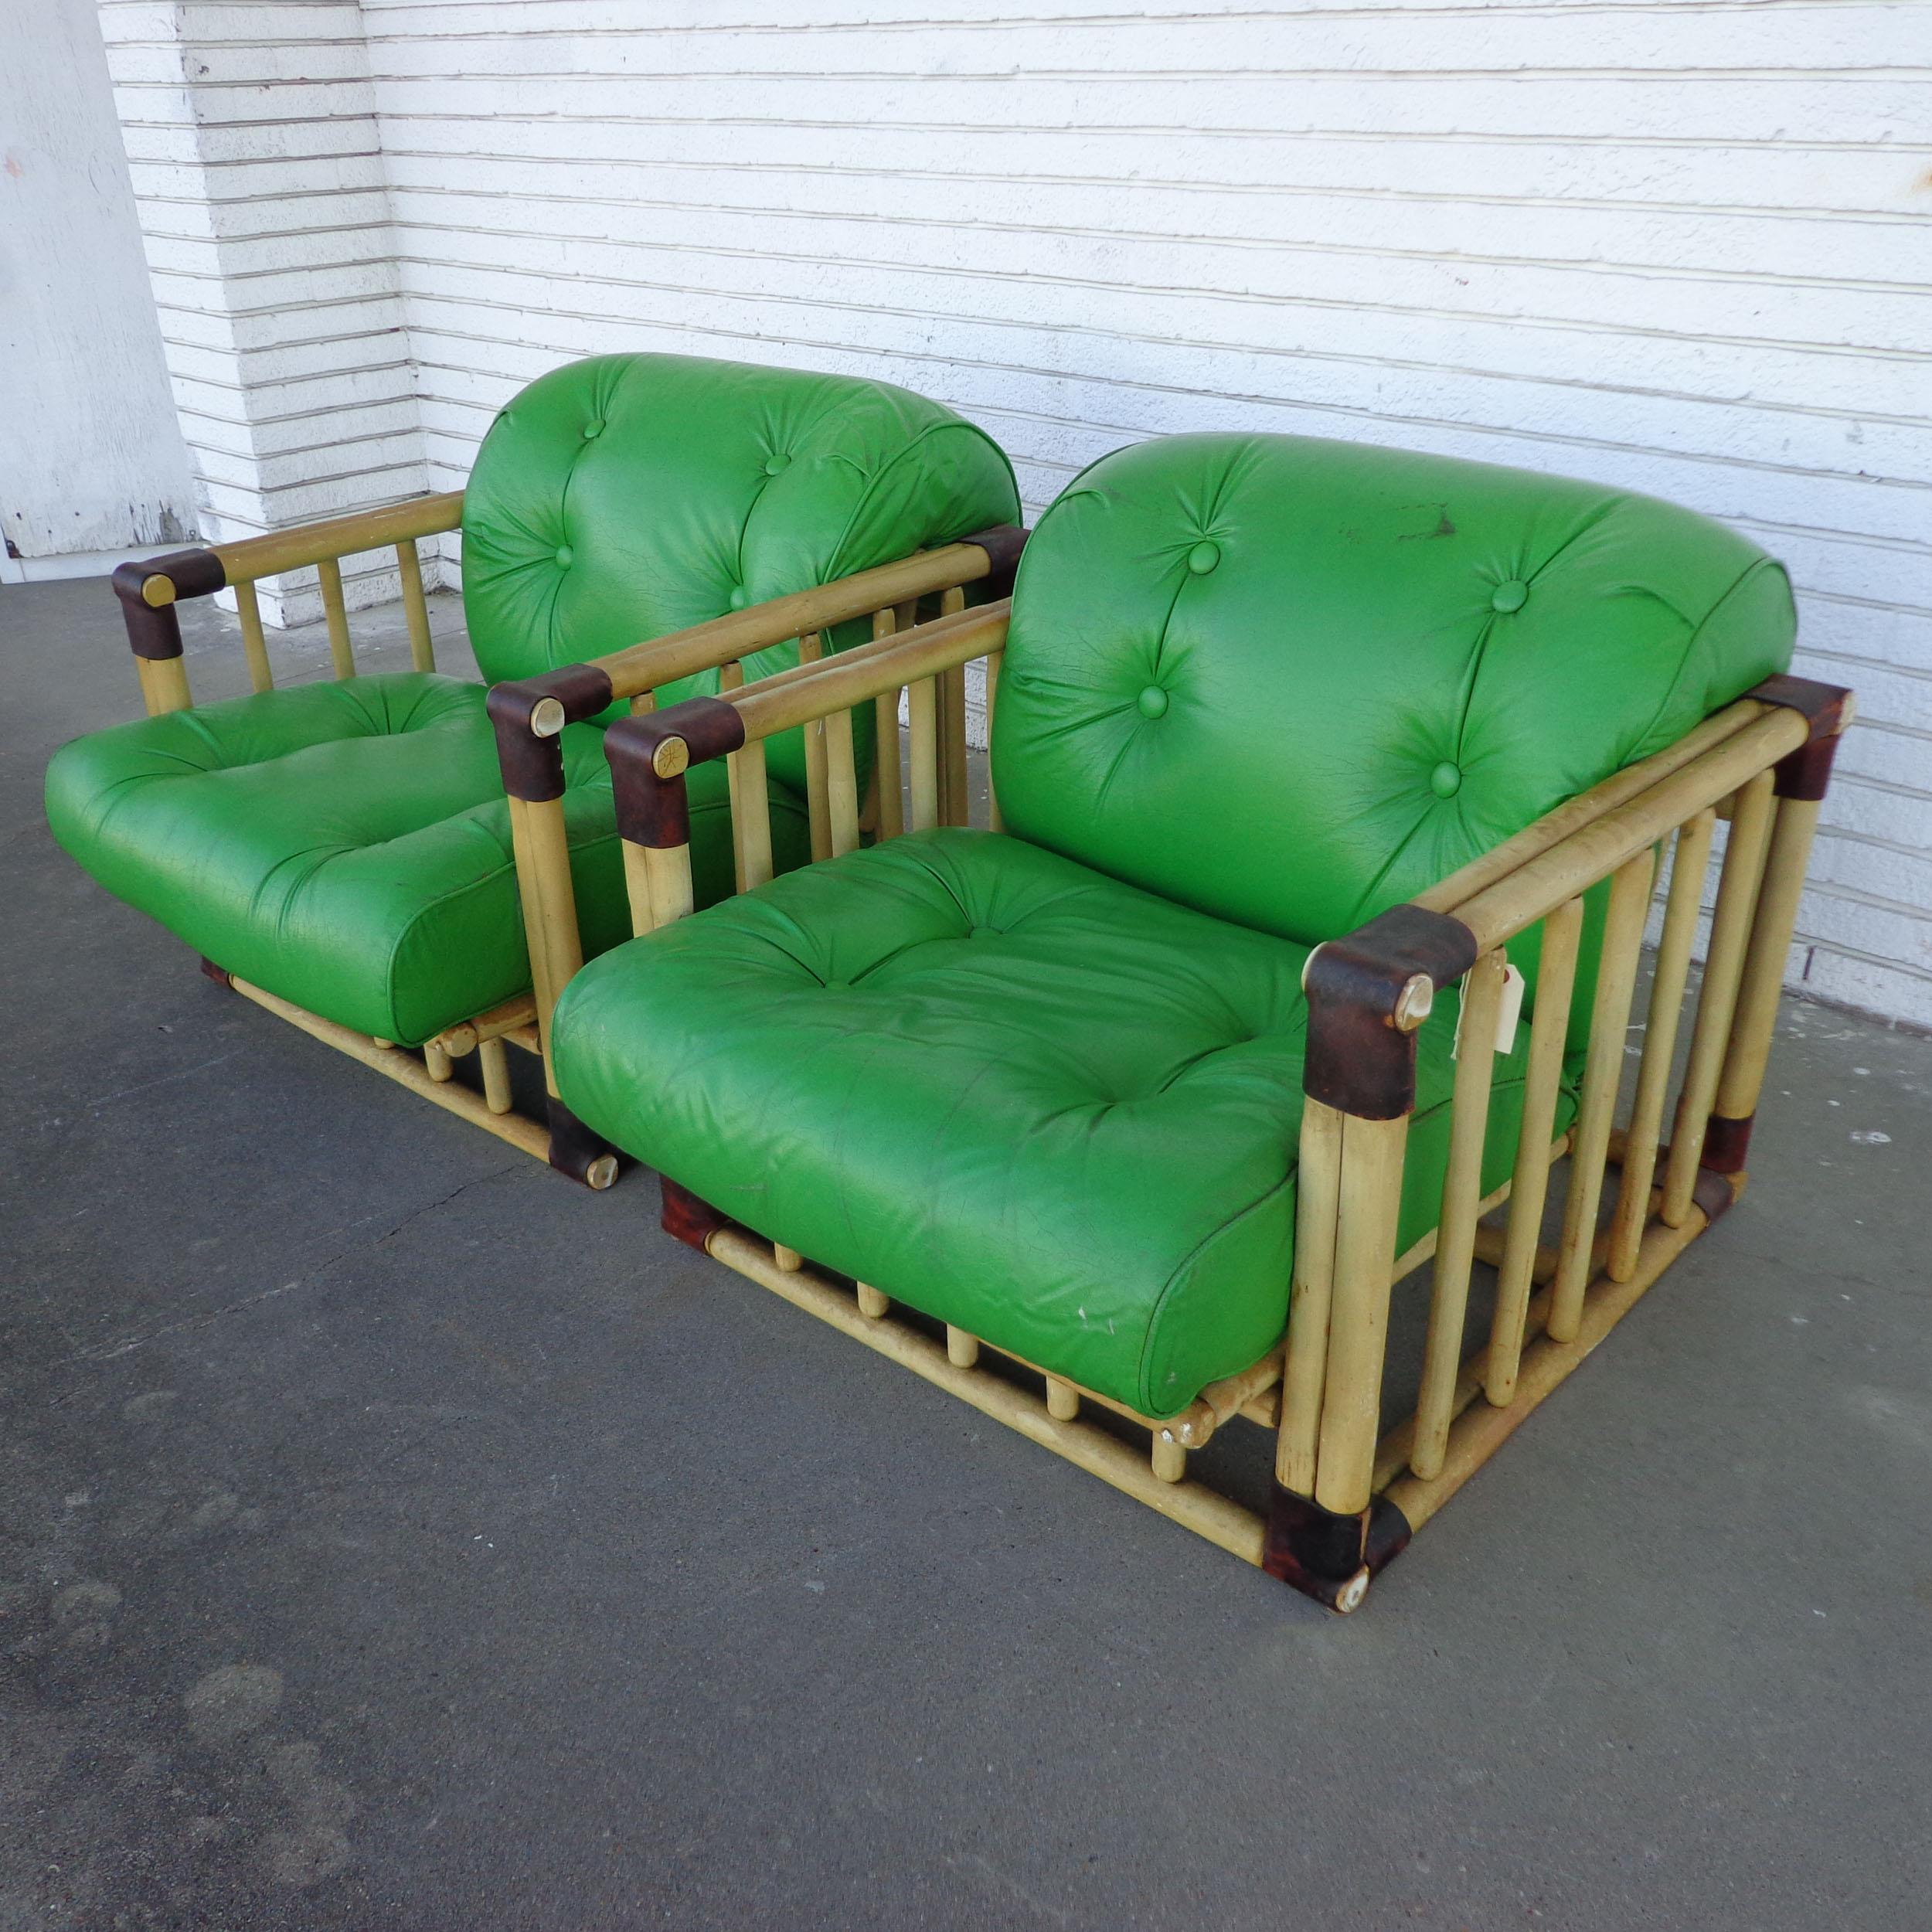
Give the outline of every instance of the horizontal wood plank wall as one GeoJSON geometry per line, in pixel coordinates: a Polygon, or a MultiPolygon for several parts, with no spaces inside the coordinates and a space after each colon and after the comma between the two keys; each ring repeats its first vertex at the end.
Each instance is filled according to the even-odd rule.
{"type": "MultiPolygon", "coordinates": [[[[519,384],[569,356],[644,347],[879,375],[945,398],[988,427],[1015,457],[1030,511],[1107,449],[1167,431],[1243,427],[1376,440],[1591,478],[1672,498],[1725,519],[1790,562],[1803,606],[1802,672],[1859,686],[1862,718],[1841,757],[1791,969],[1811,991],[1889,1015],[1932,1024],[1932,228],[1925,6],[1852,0],[362,0],[380,173],[359,80],[285,83],[308,148],[333,156],[345,196],[384,184],[432,488],[460,483],[493,410],[519,384]]],[[[319,358],[348,376],[352,339],[377,342],[352,218],[308,201],[267,223],[341,232],[319,358]]],[[[271,50],[280,73],[321,75],[349,6],[230,8],[231,21],[283,15],[318,47],[271,50]]],[[[283,178],[245,164],[294,128],[223,134],[228,181],[266,196],[283,178]]],[[[375,346],[352,379],[386,396],[375,346]]],[[[260,72],[269,51],[222,57],[260,72]]]]}
{"type": "MultiPolygon", "coordinates": [[[[100,0],[100,13],[175,403],[196,474],[202,537],[230,541],[420,493],[428,486],[362,13],[355,0],[276,0],[273,5],[202,0],[100,0]]],[[[264,583],[263,613],[272,624],[315,621],[322,613],[313,570],[264,583]]],[[[385,553],[348,560],[342,573],[351,607],[391,601],[401,594],[394,557],[385,553]]]]}

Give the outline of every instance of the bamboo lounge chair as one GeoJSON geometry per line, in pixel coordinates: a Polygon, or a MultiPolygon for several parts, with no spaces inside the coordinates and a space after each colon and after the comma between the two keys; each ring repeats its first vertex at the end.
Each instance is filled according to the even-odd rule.
{"type": "MultiPolygon", "coordinates": [[[[481,445],[467,490],[124,566],[114,577],[150,715],[64,746],[47,774],[47,815],[57,838],[96,879],[201,952],[212,973],[268,1009],[594,1188],[609,1185],[617,1163],[549,1100],[543,1121],[515,1111],[505,1044],[540,1054],[552,996],[583,958],[627,936],[629,924],[600,726],[624,710],[736,682],[913,620],[922,597],[954,604],[1009,567],[1021,535],[1010,464],[985,434],[941,406],[882,383],[658,355],[625,355],[570,364],[532,383],[500,413],[481,445]],[[253,586],[259,577],[316,567],[338,682],[274,689],[253,586]],[[356,675],[339,560],[393,547],[415,668],[400,675],[356,675]],[[185,672],[177,603],[233,587],[255,695],[193,708],[185,672]],[[464,613],[478,665],[498,690],[436,672],[415,544],[461,528],[464,613]],[[482,1092],[453,1077],[454,1059],[478,1054],[482,1092]],[[530,889],[532,853],[554,861],[546,897],[530,889]]],[[[828,847],[820,733],[792,733],[770,760],[772,845],[781,869],[828,847]]],[[[700,903],[731,890],[734,869],[723,781],[714,768],[694,790],[693,875],[700,903]]]]}
{"type": "Polygon", "coordinates": [[[1376,1573],[1739,1193],[1810,840],[1849,694],[1786,676],[1794,620],[1783,569],[1736,534],[1672,505],[1580,482],[1362,446],[1221,434],[1145,443],[1093,465],[1041,519],[1010,598],[746,688],[618,722],[607,736],[639,937],[586,965],[560,997],[552,1042],[563,1099],[598,1134],[660,1168],[668,1230],[1336,1611],[1354,1610],[1376,1573]],[[913,831],[864,849],[849,803],[832,826],[835,855],[692,913],[689,800],[712,760],[753,774],[779,734],[910,688],[913,831]],[[988,667],[995,830],[965,830],[940,800],[934,682],[981,658],[988,667]],[[1434,1257],[1427,1334],[1413,1413],[1383,1426],[1386,1343],[1393,1284],[1434,1257]],[[1274,1485],[1258,1509],[1189,1475],[1189,1457],[1239,1417],[1274,1433],[1274,1485]],[[1616,1124],[1645,918],[1665,849],[1670,877],[1632,1097],[1616,1124]],[[1688,971],[1719,819],[1729,819],[1694,1020],[1688,971]],[[1487,1335],[1465,1332],[1475,1260],[1498,1270],[1487,1335]]]}

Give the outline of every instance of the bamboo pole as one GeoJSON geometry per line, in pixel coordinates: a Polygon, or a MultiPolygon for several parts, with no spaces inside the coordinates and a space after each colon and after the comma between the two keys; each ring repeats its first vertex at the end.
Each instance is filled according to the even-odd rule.
{"type": "Polygon", "coordinates": [[[1048,1373],[1045,1378],[1046,1406],[1049,1416],[1059,1421],[1072,1421],[1078,1417],[1080,1407],[1080,1393],[1075,1385],[1063,1378],[1048,1373]]]}
{"type": "Polygon", "coordinates": [[[978,1339],[968,1332],[948,1324],[945,1330],[947,1356],[954,1366],[962,1369],[971,1369],[977,1364],[980,1357],[981,1345],[978,1339]]]}
{"type": "Polygon", "coordinates": [[[1185,1479],[1189,1451],[1174,1440],[1170,1434],[1156,1430],[1152,1437],[1151,1444],[1151,1467],[1157,1481],[1175,1485],[1185,1479]]]}
{"type": "Polygon", "coordinates": [[[1764,869],[1774,800],[1774,773],[1765,770],[1740,790],[1724,857],[1692,1038],[1666,1165],[1662,1214],[1666,1223],[1678,1226],[1689,1213],[1704,1141],[1729,1042],[1764,869]]]}
{"type": "MultiPolygon", "coordinates": [[[[936,679],[940,747],[940,822],[961,827],[969,822],[969,795],[964,665],[951,666],[936,679]]],[[[952,587],[941,595],[940,614],[943,617],[957,616],[965,610],[965,593],[962,587],[952,587]]]]}
{"type": "Polygon", "coordinates": [[[753,741],[729,755],[726,761],[733,777],[732,813],[734,845],[740,890],[746,890],[767,883],[774,876],[767,763],[763,741],[753,741]]]}
{"type": "Polygon", "coordinates": [[[1004,831],[1005,823],[1000,809],[992,774],[992,751],[998,688],[1003,664],[1004,651],[988,651],[985,662],[985,714],[988,740],[988,828],[995,832],[1004,831]]]}
{"type": "Polygon", "coordinates": [[[151,658],[137,657],[134,661],[147,713],[151,716],[192,708],[192,700],[182,658],[151,658]]]}
{"type": "MultiPolygon", "coordinates": [[[[728,818],[732,828],[734,873],[733,892],[743,893],[747,883],[745,832],[747,820],[741,796],[741,767],[738,754],[734,753],[726,756],[728,818]]],[[[718,667],[719,692],[722,697],[742,688],[745,682],[741,662],[734,659],[718,667]]]]}
{"type": "Polygon", "coordinates": [[[323,558],[316,565],[335,675],[339,680],[352,679],[357,672],[348,624],[339,563],[333,556],[323,558]]]}
{"type": "Polygon", "coordinates": [[[849,710],[836,710],[823,720],[823,742],[825,760],[830,856],[838,856],[856,849],[859,842],[859,802],[852,716],[849,710]]]}
{"type": "MultiPolygon", "coordinates": [[[[801,726],[804,750],[807,801],[811,859],[815,862],[832,856],[832,845],[830,825],[829,786],[825,716],[821,713],[803,720],[801,726]]],[[[798,646],[798,668],[802,670],[823,660],[822,640],[818,634],[807,634],[800,637],[798,646]]]]}
{"type": "Polygon", "coordinates": [[[796,1273],[804,1266],[803,1255],[798,1250],[774,1242],[772,1251],[774,1265],[787,1273],[796,1273]]]}
{"type": "Polygon", "coordinates": [[[1358,1513],[1370,1503],[1391,1281],[1408,1117],[1375,1121],[1345,1114],[1338,1196],[1333,1281],[1330,1298],[1326,1371],[1323,1385],[1315,1499],[1322,1507],[1338,1514],[1358,1513]]]}
{"type": "Polygon", "coordinates": [[[259,693],[274,687],[272,669],[268,658],[256,589],[252,580],[235,583],[237,613],[242,631],[244,654],[248,667],[252,690],[259,693]]]}
{"type": "Polygon", "coordinates": [[[342,556],[384,548],[398,543],[454,530],[460,526],[464,492],[457,491],[413,498],[396,505],[320,520],[257,537],[208,546],[222,563],[226,582],[232,584],[274,576],[342,556]]]}
{"type": "MultiPolygon", "coordinates": [[[[879,800],[879,836],[882,840],[900,835],[905,828],[899,719],[899,695],[896,689],[873,698],[875,725],[875,776],[879,800]]],[[[874,642],[883,642],[896,634],[896,612],[889,607],[872,613],[872,636],[874,642]]]]}
{"type": "Polygon", "coordinates": [[[1572,1164],[1553,1296],[1549,1331],[1560,1342],[1573,1338],[1580,1318],[1628,1035],[1629,1013],[1651,889],[1654,855],[1648,846],[1621,866],[1614,876],[1601,947],[1582,1093],[1572,1143],[1572,1164]]]}
{"type": "Polygon", "coordinates": [[[453,1077],[453,1066],[450,1056],[434,1039],[424,1043],[423,1051],[425,1068],[430,1079],[439,1083],[447,1082],[453,1077]]]}
{"type": "Polygon", "coordinates": [[[870,1284],[862,1282],[856,1284],[856,1304],[859,1314],[868,1321],[880,1321],[889,1313],[891,1305],[889,1298],[870,1284]]]}
{"type": "Polygon", "coordinates": [[[1411,1466],[1418,1476],[1433,1476],[1441,1467],[1451,1420],[1450,1407],[1461,1366],[1476,1225],[1481,1214],[1481,1176],[1498,1025],[1506,971],[1506,956],[1499,950],[1479,956],[1464,981],[1452,1111],[1451,1143],[1441,1199],[1433,1289],[1411,1466]]]}
{"type": "Polygon", "coordinates": [[[536,1002],[536,1022],[547,1069],[550,1019],[556,998],[583,963],[570,863],[566,826],[562,798],[534,801],[511,799],[513,846],[536,1002]]]}
{"type": "Polygon", "coordinates": [[[1263,1531],[1259,1517],[1192,1479],[1171,1485],[1154,1475],[1148,1459],[1092,1424],[1055,1420],[1025,1391],[998,1376],[953,1365],[941,1344],[900,1323],[872,1321],[856,1312],[849,1298],[810,1269],[791,1275],[776,1268],[757,1239],[726,1226],[710,1235],[706,1245],[709,1253],[743,1275],[1077,1465],[1253,1566],[1261,1563],[1263,1531]]]}
{"type": "MultiPolygon", "coordinates": [[[[1511,1186],[1511,1209],[1498,1267],[1498,1280],[1485,1369],[1485,1390],[1492,1403],[1507,1403],[1515,1389],[1532,1277],[1544,1250],[1539,1246],[1550,1169],[1558,1155],[1549,1145],[1559,1100],[1584,903],[1580,897],[1565,901],[1543,920],[1535,1004],[1526,1071],[1522,1124],[1511,1186]]],[[[1549,1253],[1550,1274],[1554,1274],[1556,1255],[1549,1253]]]]}
{"type": "Polygon", "coordinates": [[[1283,1486],[1303,1496],[1314,1494],[1335,1256],[1344,1116],[1324,1103],[1309,1097],[1304,1102],[1297,1164],[1298,1210],[1276,1475],[1283,1486]]]}
{"type": "Polygon", "coordinates": [[[1728,1119],[1749,1119],[1757,1111],[1769,1056],[1784,978],[1820,808],[1818,801],[1779,799],[1754,920],[1713,1111],[1728,1119]]]}
{"type": "Polygon", "coordinates": [[[1481,950],[1503,942],[1560,903],[1604,876],[1668,834],[1696,812],[1713,804],[1804,743],[1807,722],[1797,712],[1781,707],[1756,719],[1703,756],[1604,816],[1572,832],[1536,857],[1454,908],[1455,917],[1470,927],[1481,950]]]}
{"type": "Polygon", "coordinates": [[[1612,1280],[1627,1281],[1634,1270],[1643,1228],[1649,1213],[1651,1190],[1692,952],[1716,820],[1716,811],[1706,810],[1687,821],[1677,835],[1665,918],[1654,967],[1645,1039],[1606,1262],[1612,1280]]]}
{"type": "Polygon", "coordinates": [[[480,1043],[506,1036],[517,1028],[534,1022],[536,1014],[536,1003],[532,993],[517,994],[485,1013],[455,1024],[437,1036],[437,1043],[453,1058],[461,1057],[477,1048],[480,1043]]]}
{"type": "Polygon", "coordinates": [[[501,1036],[480,1039],[477,1049],[486,1106],[493,1114],[504,1114],[511,1111],[513,1102],[505,1046],[501,1036]]]}
{"type": "Polygon", "coordinates": [[[406,628],[410,640],[413,668],[420,673],[433,673],[436,668],[433,643],[415,539],[404,536],[395,546],[406,628]]]}
{"type": "Polygon", "coordinates": [[[909,685],[910,789],[910,825],[914,832],[930,828],[941,823],[941,769],[937,691],[934,679],[925,678],[909,685]]]}
{"type": "Polygon", "coordinates": [[[413,1055],[378,1047],[371,1039],[304,1010],[240,978],[230,978],[233,990],[306,1032],[379,1071],[430,1100],[515,1146],[540,1162],[548,1162],[548,1130],[516,1114],[494,1114],[481,1097],[459,1082],[435,1082],[413,1055]]]}
{"type": "Polygon", "coordinates": [[[627,877],[632,852],[639,854],[649,910],[648,923],[639,928],[640,932],[657,930],[690,915],[696,907],[689,845],[664,849],[633,847],[626,842],[627,877]]]}

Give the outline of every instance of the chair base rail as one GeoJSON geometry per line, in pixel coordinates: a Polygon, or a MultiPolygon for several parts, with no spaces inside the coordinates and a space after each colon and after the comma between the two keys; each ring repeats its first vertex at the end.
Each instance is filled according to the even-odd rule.
{"type": "MultiPolygon", "coordinates": [[[[1373,1500],[1359,1515],[1337,1515],[1275,1483],[1265,1516],[1186,1474],[1187,1447],[1176,1439],[1175,1418],[1152,1419],[1053,1376],[990,1343],[949,1329],[943,1342],[892,1315],[889,1299],[874,1289],[854,1286],[740,1226],[691,1191],[663,1179],[665,1230],[798,1307],[1337,1614],[1349,1614],[1364,1601],[1370,1582],[1556,1386],[1577,1368],[1684,1250],[1743,1189],[1744,1176],[1706,1174],[1682,1226],[1649,1219],[1630,1277],[1614,1281],[1599,1261],[1586,1293],[1583,1325],[1574,1339],[1558,1343],[1542,1332],[1550,1292],[1536,1298],[1514,1399],[1500,1408],[1483,1399],[1481,1352],[1465,1364],[1441,1471],[1426,1481],[1404,1472],[1410,1418],[1384,1434],[1373,1500]],[[1114,1433],[1080,1418],[1080,1404],[1090,1402],[1150,1430],[1151,1454],[1143,1458],[1114,1433]],[[1046,1376],[1046,1400],[986,1365],[988,1355],[1046,1376]]],[[[1268,1427],[1271,1419],[1247,1403],[1229,1411],[1268,1427]]]]}
{"type": "MultiPolygon", "coordinates": [[[[617,1157],[600,1143],[593,1146],[580,1125],[561,1149],[553,1121],[540,1123],[508,1107],[492,1106],[490,1097],[448,1077],[447,1056],[440,1078],[430,1070],[443,1049],[433,1040],[420,1057],[410,1050],[341,1026],[240,978],[204,957],[200,969],[254,1004],[434,1104],[596,1191],[607,1189],[617,1179],[617,1157]]],[[[493,1037],[535,1047],[534,1033],[511,1025],[495,1036],[485,1032],[481,1043],[486,1049],[493,1037]]]]}

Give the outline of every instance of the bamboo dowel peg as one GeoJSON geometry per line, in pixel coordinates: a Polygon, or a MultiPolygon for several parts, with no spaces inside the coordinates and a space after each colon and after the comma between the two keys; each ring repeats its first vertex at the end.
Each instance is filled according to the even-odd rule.
{"type": "Polygon", "coordinates": [[[1367,1508],[1371,1500],[1389,1298],[1408,1121],[1406,1115],[1379,1121],[1345,1114],[1325,1373],[1323,1382],[1315,1496],[1321,1508],[1351,1515],[1367,1508]]]}
{"type": "Polygon", "coordinates": [[[910,827],[914,831],[930,829],[941,823],[940,719],[937,689],[934,678],[923,678],[908,687],[910,784],[910,827]]]}
{"type": "Polygon", "coordinates": [[[861,1281],[856,1284],[857,1303],[860,1314],[871,1319],[881,1319],[889,1313],[891,1304],[889,1298],[876,1288],[861,1281]]]}
{"type": "Polygon", "coordinates": [[[480,1039],[476,1049],[486,1104],[491,1112],[498,1115],[510,1112],[513,1103],[505,1046],[501,1036],[480,1039]]]}
{"type": "Polygon", "coordinates": [[[956,1368],[969,1369],[976,1366],[980,1357],[981,1344],[976,1337],[949,1324],[946,1328],[946,1346],[948,1359],[956,1368]]]}
{"type": "Polygon", "coordinates": [[[1500,949],[1479,956],[1464,979],[1452,1107],[1451,1145],[1442,1192],[1433,1288],[1411,1467],[1418,1477],[1430,1477],[1439,1471],[1444,1454],[1462,1352],[1476,1224],[1480,1216],[1482,1168],[1498,1026],[1506,973],[1506,957],[1500,949]]]}
{"type": "Polygon", "coordinates": [[[381,1036],[370,1036],[370,1044],[376,1049],[385,1052],[395,1050],[396,1043],[381,1036]]]}
{"type": "Polygon", "coordinates": [[[804,1265],[803,1256],[799,1250],[776,1242],[772,1245],[774,1264],[786,1272],[797,1272],[804,1265]]]}
{"type": "Polygon", "coordinates": [[[1276,1472],[1282,1485],[1304,1495],[1314,1493],[1335,1250],[1344,1116],[1324,1103],[1311,1098],[1305,1101],[1298,1148],[1296,1232],[1276,1472]]]}
{"type": "Polygon", "coordinates": [[[146,711],[151,716],[192,708],[192,699],[182,658],[134,658],[146,711]]]}
{"type": "Polygon", "coordinates": [[[431,1040],[424,1044],[423,1050],[426,1070],[432,1080],[440,1083],[449,1080],[454,1076],[451,1056],[436,1041],[431,1040]]]}
{"type": "Polygon", "coordinates": [[[434,648],[415,539],[405,537],[395,546],[413,667],[417,672],[430,673],[436,670],[434,648]]]}
{"type": "Polygon", "coordinates": [[[1786,798],[1778,801],[1762,883],[1713,1111],[1728,1120],[1749,1120],[1756,1112],[1770,1051],[1778,1004],[1821,804],[1820,801],[1786,798]]]}
{"type": "Polygon", "coordinates": [[[1607,1268],[1612,1281],[1627,1281],[1634,1270],[1643,1229],[1648,1216],[1653,1175],[1691,957],[1716,820],[1715,811],[1705,811],[1685,823],[1675,840],[1671,882],[1655,965],[1644,1043],[1607,1255],[1607,1268]]]}
{"type": "Polygon", "coordinates": [[[333,556],[322,559],[316,566],[335,675],[338,680],[353,678],[357,672],[349,635],[339,562],[333,556]]]}
{"type": "Polygon", "coordinates": [[[1768,849],[1775,777],[1767,770],[1740,789],[1724,857],[1692,1038],[1673,1128],[1660,1213],[1671,1227],[1682,1226],[1691,1210],[1700,1158],[1729,1042],[1768,849]]]}
{"type": "Polygon", "coordinates": [[[1622,1072],[1630,1011],[1652,883],[1654,853],[1648,846],[1617,869],[1613,878],[1604,933],[1583,1087],[1572,1145],[1572,1164],[1548,1332],[1560,1342],[1573,1339],[1582,1317],[1614,1111],[1622,1072]]]}
{"type": "Polygon", "coordinates": [[[1080,1393],[1071,1383],[1049,1374],[1046,1376],[1046,1404],[1049,1415],[1056,1420],[1065,1422],[1075,1420],[1079,1416],[1080,1405],[1080,1393]]]}
{"type": "Polygon", "coordinates": [[[1151,1457],[1152,1470],[1158,1480],[1175,1484],[1185,1479],[1189,1451],[1168,1430],[1157,1430],[1152,1436],[1151,1457]]]}
{"type": "Polygon", "coordinates": [[[237,613],[242,632],[244,652],[253,691],[258,692],[273,689],[273,675],[267,655],[257,592],[252,580],[235,583],[237,613]]]}

